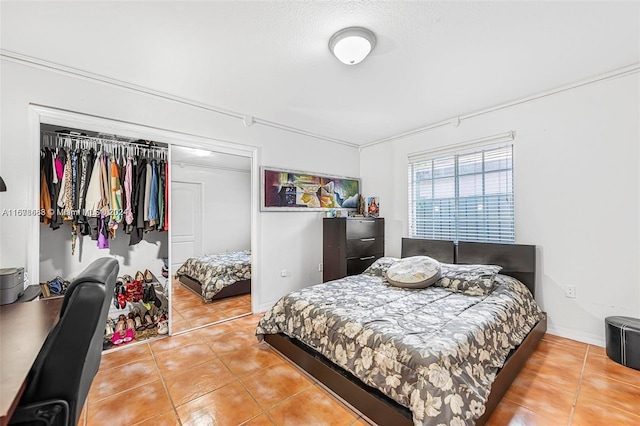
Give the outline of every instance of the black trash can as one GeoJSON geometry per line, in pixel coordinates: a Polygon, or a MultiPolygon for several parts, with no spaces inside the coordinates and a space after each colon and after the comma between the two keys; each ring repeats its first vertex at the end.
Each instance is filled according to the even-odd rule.
{"type": "Polygon", "coordinates": [[[605,317],[605,328],[606,350],[608,357],[618,363],[640,371],[640,319],[620,316],[605,317]]]}

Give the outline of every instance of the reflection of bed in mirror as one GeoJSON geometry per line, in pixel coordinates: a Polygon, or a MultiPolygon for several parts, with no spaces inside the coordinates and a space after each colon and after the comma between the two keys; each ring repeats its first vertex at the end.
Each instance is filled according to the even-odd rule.
{"type": "Polygon", "coordinates": [[[251,292],[251,254],[249,250],[211,254],[190,258],[179,267],[175,274],[181,283],[202,297],[205,302],[209,302],[237,295],[247,294],[251,292]]]}
{"type": "Polygon", "coordinates": [[[501,265],[502,271],[494,277],[498,285],[485,295],[468,295],[436,286],[423,289],[401,289],[388,285],[383,274],[385,258],[380,259],[380,265],[362,274],[306,288],[284,297],[266,313],[258,326],[257,334],[286,357],[309,373],[375,423],[400,425],[421,424],[484,424],[546,331],[546,316],[538,310],[533,299],[535,284],[535,246],[509,244],[459,243],[456,247],[453,242],[403,239],[402,257],[427,255],[447,264],[466,264],[501,265]]]}

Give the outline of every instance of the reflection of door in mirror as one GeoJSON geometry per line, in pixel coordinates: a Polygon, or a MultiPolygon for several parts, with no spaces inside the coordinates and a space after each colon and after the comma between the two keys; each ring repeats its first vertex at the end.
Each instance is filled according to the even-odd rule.
{"type": "Polygon", "coordinates": [[[206,150],[171,146],[171,219],[172,305],[173,309],[172,334],[251,313],[251,258],[250,254],[251,230],[250,220],[251,210],[251,158],[206,150]]]}

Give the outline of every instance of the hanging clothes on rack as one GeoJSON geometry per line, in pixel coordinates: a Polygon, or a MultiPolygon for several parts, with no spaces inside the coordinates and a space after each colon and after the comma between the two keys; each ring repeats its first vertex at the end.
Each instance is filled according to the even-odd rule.
{"type": "Polygon", "coordinates": [[[146,166],[147,164],[146,159],[142,158],[137,165],[137,172],[135,188],[135,194],[134,209],[133,209],[135,221],[132,228],[129,245],[134,245],[143,239],[144,227],[145,194],[146,182],[146,166]]]}
{"type": "Polygon", "coordinates": [[[125,217],[125,221],[126,225],[131,225],[133,221],[132,202],[132,176],[134,173],[133,159],[129,157],[126,164],[125,171],[124,190],[125,217]]]}
{"type": "Polygon", "coordinates": [[[163,230],[168,232],[169,228],[169,213],[168,198],[169,166],[167,162],[165,162],[165,195],[164,199],[165,199],[164,207],[165,211],[164,216],[164,225],[163,230]]]}
{"type": "Polygon", "coordinates": [[[111,163],[111,179],[110,183],[111,197],[111,221],[109,227],[112,238],[115,238],[118,226],[122,221],[122,215],[123,211],[122,206],[122,193],[118,165],[114,159],[110,159],[111,163]]]}
{"type": "Polygon", "coordinates": [[[158,205],[158,183],[157,162],[154,158],[151,162],[151,178],[150,191],[149,208],[149,212],[148,216],[149,220],[148,227],[151,229],[156,229],[159,222],[158,205]]]}
{"type": "Polygon", "coordinates": [[[158,167],[159,177],[158,203],[158,224],[157,226],[158,230],[164,230],[164,204],[165,200],[164,195],[164,188],[166,184],[165,175],[165,171],[164,162],[161,160],[158,167]]]}
{"type": "Polygon", "coordinates": [[[145,232],[164,230],[168,229],[167,210],[166,149],[144,141],[144,146],[128,141],[90,137],[80,135],[42,131],[40,208],[43,212],[41,222],[57,230],[66,221],[71,227],[73,255],[78,237],[89,235],[102,248],[108,248],[108,240],[116,238],[120,227],[129,237],[129,245],[137,244],[143,239],[145,232]]]}
{"type": "Polygon", "coordinates": [[[47,150],[41,153],[41,164],[40,168],[41,172],[40,209],[42,213],[40,216],[40,221],[45,224],[50,224],[52,220],[51,205],[51,193],[53,189],[52,170],[50,166],[52,162],[52,158],[50,150],[47,150]]]}

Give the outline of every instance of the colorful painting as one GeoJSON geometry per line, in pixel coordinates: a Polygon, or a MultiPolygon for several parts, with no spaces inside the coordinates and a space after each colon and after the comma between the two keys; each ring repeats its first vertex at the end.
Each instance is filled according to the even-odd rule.
{"type": "Polygon", "coordinates": [[[263,187],[262,200],[262,211],[277,210],[302,210],[357,209],[360,186],[360,179],[331,176],[316,175],[303,172],[262,168],[263,187]]]}

